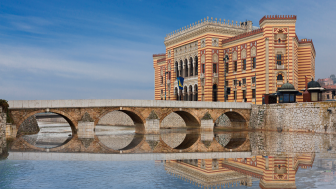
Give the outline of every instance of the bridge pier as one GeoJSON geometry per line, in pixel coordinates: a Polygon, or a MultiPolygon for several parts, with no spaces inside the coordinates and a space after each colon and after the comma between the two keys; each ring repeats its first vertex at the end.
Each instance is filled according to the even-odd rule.
{"type": "Polygon", "coordinates": [[[15,139],[17,134],[17,129],[15,124],[7,124],[6,127],[6,139],[15,139]]]}
{"type": "Polygon", "coordinates": [[[81,121],[77,123],[79,124],[78,125],[77,134],[79,139],[84,138],[94,138],[94,125],[95,127],[94,122],[88,122],[81,121]]]}
{"type": "Polygon", "coordinates": [[[202,119],[201,122],[201,129],[208,130],[213,130],[214,126],[214,123],[212,119],[208,119],[206,120],[202,119]]]}
{"type": "Polygon", "coordinates": [[[160,120],[158,119],[147,119],[145,125],[145,129],[144,133],[147,134],[158,134],[160,131],[160,120]]]}

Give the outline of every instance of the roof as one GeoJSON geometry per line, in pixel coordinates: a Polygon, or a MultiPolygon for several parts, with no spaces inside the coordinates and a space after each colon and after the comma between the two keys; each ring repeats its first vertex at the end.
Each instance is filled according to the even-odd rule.
{"type": "Polygon", "coordinates": [[[248,37],[253,35],[258,34],[263,32],[263,28],[259,28],[261,29],[252,30],[254,31],[244,33],[230,38],[224,39],[222,40],[222,44],[237,40],[243,38],[248,37]]]}
{"type": "Polygon", "coordinates": [[[326,89],[336,89],[336,85],[328,85],[323,87],[326,89]]]}
{"type": "Polygon", "coordinates": [[[308,89],[311,88],[319,88],[322,86],[316,81],[313,80],[309,82],[308,85],[308,89]]]}

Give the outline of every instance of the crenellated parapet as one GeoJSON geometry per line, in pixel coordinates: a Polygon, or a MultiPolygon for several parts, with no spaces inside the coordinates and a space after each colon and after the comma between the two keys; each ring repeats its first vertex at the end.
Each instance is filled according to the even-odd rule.
{"type": "Polygon", "coordinates": [[[261,25],[262,22],[266,20],[296,20],[297,18],[297,16],[295,15],[266,15],[260,19],[259,24],[261,25]]]}
{"type": "Polygon", "coordinates": [[[215,18],[215,19],[207,17],[208,18],[200,19],[202,20],[183,27],[170,33],[166,35],[165,40],[164,42],[166,46],[169,46],[178,42],[181,41],[185,40],[204,33],[211,32],[222,34],[232,35],[232,36],[247,32],[252,30],[252,22],[248,21],[249,22],[240,22],[236,21],[236,22],[228,20],[222,19],[224,20],[220,19],[215,18]]]}

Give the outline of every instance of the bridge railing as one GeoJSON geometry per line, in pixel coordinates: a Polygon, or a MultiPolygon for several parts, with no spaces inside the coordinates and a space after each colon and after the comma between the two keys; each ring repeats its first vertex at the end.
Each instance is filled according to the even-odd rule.
{"type": "Polygon", "coordinates": [[[233,102],[215,102],[193,101],[173,101],[151,100],[140,100],[118,99],[88,99],[84,100],[18,100],[8,101],[9,109],[17,109],[40,108],[74,108],[97,107],[160,107],[183,108],[216,108],[245,109],[251,109],[252,105],[251,103],[233,102]]]}

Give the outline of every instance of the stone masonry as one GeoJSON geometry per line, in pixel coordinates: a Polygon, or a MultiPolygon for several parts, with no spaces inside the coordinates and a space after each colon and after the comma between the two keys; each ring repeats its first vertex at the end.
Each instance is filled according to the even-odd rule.
{"type": "Polygon", "coordinates": [[[269,130],[286,131],[300,131],[323,132],[335,132],[336,124],[336,102],[313,102],[309,103],[275,104],[256,106],[252,106],[251,116],[250,123],[250,128],[269,130]]]}
{"type": "Polygon", "coordinates": [[[0,107],[0,160],[3,159],[5,159],[8,155],[6,140],[6,112],[5,114],[2,110],[2,107],[0,107]]]}

